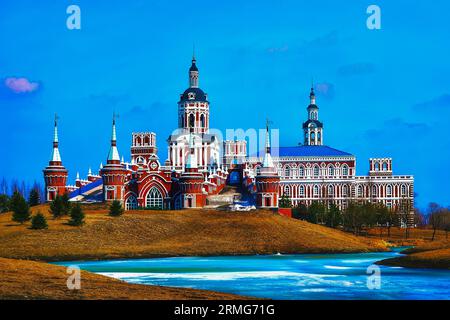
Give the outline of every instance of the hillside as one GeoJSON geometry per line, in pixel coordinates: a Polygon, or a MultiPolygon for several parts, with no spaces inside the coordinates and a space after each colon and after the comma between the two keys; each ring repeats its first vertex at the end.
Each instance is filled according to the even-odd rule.
{"type": "Polygon", "coordinates": [[[417,247],[412,248],[402,251],[406,255],[398,257],[387,259],[378,262],[378,264],[393,266],[398,266],[414,268],[427,268],[450,269],[450,241],[441,241],[439,242],[429,242],[417,247]]]}
{"type": "MultiPolygon", "coordinates": [[[[222,212],[211,210],[157,211],[143,211],[129,212],[118,218],[107,217],[106,209],[87,210],[87,224],[82,227],[71,227],[66,224],[67,218],[55,220],[48,216],[49,230],[30,230],[27,225],[22,226],[11,222],[11,213],[0,215],[0,257],[51,261],[137,257],[220,255],[263,254],[282,253],[316,253],[361,252],[386,250],[384,243],[378,240],[355,236],[336,230],[292,219],[286,218],[268,211],[240,212],[222,212]]],[[[43,212],[47,211],[45,206],[39,209],[43,212]]]]}
{"type": "Polygon", "coordinates": [[[171,299],[242,299],[243,297],[230,294],[213,292],[204,290],[198,290],[183,288],[172,288],[166,287],[131,284],[122,281],[88,272],[81,271],[81,290],[68,290],[66,283],[68,275],[65,267],[38,262],[8,259],[0,258],[0,299],[124,299],[141,300],[145,299],[158,300],[162,299],[166,300],[171,299]]]}

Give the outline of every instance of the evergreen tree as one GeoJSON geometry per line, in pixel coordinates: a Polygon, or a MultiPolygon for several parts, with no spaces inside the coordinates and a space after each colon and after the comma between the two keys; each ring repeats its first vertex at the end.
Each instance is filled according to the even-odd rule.
{"type": "Polygon", "coordinates": [[[124,210],[122,206],[120,201],[116,200],[115,200],[111,202],[109,214],[111,216],[119,216],[123,214],[124,210]]]}
{"type": "Polygon", "coordinates": [[[1,213],[9,211],[10,203],[10,198],[5,194],[0,194],[0,213],[1,213]]]}
{"type": "Polygon", "coordinates": [[[310,205],[308,209],[308,213],[306,219],[309,222],[317,224],[319,223],[323,223],[325,214],[325,207],[321,202],[317,201],[313,201],[311,205],[310,205]]]}
{"type": "Polygon", "coordinates": [[[30,212],[29,207],[27,202],[19,192],[14,192],[14,193],[11,199],[10,206],[13,212],[12,219],[13,221],[18,222],[22,224],[27,221],[30,220],[30,212]]]}
{"type": "Polygon", "coordinates": [[[32,188],[29,194],[29,198],[28,202],[31,207],[34,206],[39,205],[40,203],[40,199],[39,192],[36,188],[32,188]]]}
{"type": "Polygon", "coordinates": [[[52,214],[55,219],[61,217],[64,213],[64,206],[63,201],[60,195],[57,195],[54,200],[50,203],[50,213],[52,214]]]}
{"type": "Polygon", "coordinates": [[[71,204],[69,200],[69,195],[66,193],[64,193],[61,197],[62,205],[63,209],[62,210],[62,215],[68,215],[70,213],[71,209],[71,204]]]}
{"type": "Polygon", "coordinates": [[[31,229],[37,229],[35,230],[42,229],[47,229],[48,227],[47,221],[45,217],[42,213],[38,211],[32,218],[31,221],[31,229]]]}
{"type": "Polygon", "coordinates": [[[70,212],[70,216],[69,225],[76,226],[80,226],[84,224],[84,219],[85,215],[79,203],[77,203],[73,206],[72,207],[70,212]]]}
{"type": "Polygon", "coordinates": [[[329,227],[333,227],[332,228],[336,227],[342,223],[342,215],[338,206],[334,203],[334,202],[330,204],[329,208],[326,212],[325,224],[329,227]]]}
{"type": "Polygon", "coordinates": [[[308,209],[305,204],[301,203],[299,203],[297,207],[294,208],[292,213],[292,217],[296,219],[305,220],[307,219],[308,209]]]}
{"type": "Polygon", "coordinates": [[[279,201],[279,207],[282,208],[291,208],[292,206],[292,204],[290,198],[285,194],[283,194],[279,201]]]}

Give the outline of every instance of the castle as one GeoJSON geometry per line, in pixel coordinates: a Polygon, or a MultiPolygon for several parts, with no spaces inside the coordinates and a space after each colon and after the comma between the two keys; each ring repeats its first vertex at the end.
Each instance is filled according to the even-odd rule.
{"type": "Polygon", "coordinates": [[[131,160],[126,162],[120,157],[116,142],[116,122],[113,116],[110,149],[104,166],[94,175],[90,169],[86,180],[77,175],[75,185],[67,185],[68,172],[63,165],[59,150],[57,122],[55,118],[52,157],[44,171],[46,200],[51,201],[58,195],[67,193],[72,201],[107,201],[120,200],[127,211],[139,208],[168,209],[199,208],[207,205],[208,197],[220,194],[227,184],[237,184],[250,195],[251,202],[260,208],[277,208],[280,197],[287,196],[294,205],[302,204],[309,205],[314,201],[333,202],[343,209],[352,201],[362,201],[381,202],[389,208],[398,209],[407,202],[412,209],[414,200],[414,180],[412,175],[393,175],[392,158],[374,158],[369,160],[369,175],[356,176],[356,156],[324,145],[323,123],[319,121],[319,111],[313,87],[311,89],[307,111],[307,119],[303,124],[303,145],[289,147],[271,147],[267,124],[264,150],[256,155],[247,155],[247,142],[243,140],[221,140],[217,135],[210,133],[210,108],[207,94],[199,86],[199,70],[194,56],[189,72],[189,87],[181,94],[178,104],[178,129],[168,139],[168,158],[162,165],[157,154],[156,134],[152,132],[132,133],[131,160]]]}

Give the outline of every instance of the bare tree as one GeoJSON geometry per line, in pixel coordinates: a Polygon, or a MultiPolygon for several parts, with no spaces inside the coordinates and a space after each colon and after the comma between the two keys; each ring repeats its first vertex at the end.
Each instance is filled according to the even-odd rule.
{"type": "Polygon", "coordinates": [[[429,225],[431,225],[433,229],[433,232],[431,241],[434,241],[436,232],[442,225],[442,219],[443,217],[442,212],[442,207],[438,204],[433,202],[428,205],[428,219],[429,225]]]}

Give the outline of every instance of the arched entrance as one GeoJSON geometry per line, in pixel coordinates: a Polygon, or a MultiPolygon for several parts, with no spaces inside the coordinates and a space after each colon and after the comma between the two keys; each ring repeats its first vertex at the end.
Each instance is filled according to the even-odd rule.
{"type": "Polygon", "coordinates": [[[163,209],[163,197],[161,193],[158,188],[154,187],[152,187],[149,191],[146,197],[146,206],[147,208],[158,209],[163,209]]]}
{"type": "Polygon", "coordinates": [[[125,210],[133,210],[137,209],[138,205],[138,204],[137,200],[135,196],[131,195],[132,196],[128,197],[125,203],[125,210]]]}

